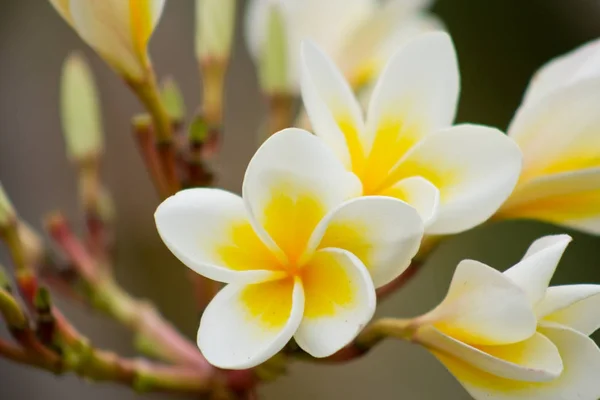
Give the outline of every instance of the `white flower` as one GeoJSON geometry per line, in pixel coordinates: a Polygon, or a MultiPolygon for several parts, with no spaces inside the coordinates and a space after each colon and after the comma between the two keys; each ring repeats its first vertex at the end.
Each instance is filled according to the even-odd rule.
{"type": "Polygon", "coordinates": [[[203,315],[198,334],[198,345],[207,359],[216,366],[233,369],[253,367],[274,355],[293,337],[302,348],[315,357],[328,356],[349,343],[369,320],[375,309],[375,287],[385,284],[404,271],[417,251],[423,232],[422,222],[414,209],[401,201],[385,197],[354,197],[360,193],[360,183],[353,174],[346,171],[326,145],[308,132],[297,129],[287,129],[276,134],[264,143],[250,162],[243,183],[243,198],[219,189],[192,189],[181,192],[161,203],[155,215],[158,231],[169,249],[188,267],[209,278],[229,284],[215,296],[203,315]]]}
{"type": "Polygon", "coordinates": [[[431,0],[391,0],[382,4],[376,0],[250,0],[246,15],[246,38],[251,55],[257,60],[262,58],[262,52],[267,41],[267,23],[271,6],[275,3],[281,7],[285,21],[288,54],[287,59],[287,72],[289,89],[298,90],[299,77],[298,70],[299,66],[300,44],[303,39],[314,40],[342,65],[347,77],[357,86],[368,82],[376,75],[397,46],[405,42],[409,37],[425,31],[441,29],[441,24],[437,18],[425,11],[431,0]]]}
{"type": "Polygon", "coordinates": [[[600,235],[600,40],[596,40],[548,63],[536,73],[510,126],[508,132],[521,148],[524,157],[523,173],[515,191],[501,210],[499,216],[506,218],[532,218],[567,226],[600,235]]]}
{"type": "Polygon", "coordinates": [[[600,380],[596,377],[600,366],[600,350],[588,336],[600,327],[600,285],[572,285],[547,287],[561,257],[571,239],[568,235],[546,236],[534,242],[520,262],[502,274],[489,266],[470,260],[463,261],[458,266],[446,299],[435,309],[419,319],[415,340],[427,347],[449,370],[476,400],[565,400],[569,399],[596,400],[600,397],[600,380]]]}
{"type": "Polygon", "coordinates": [[[116,70],[130,79],[141,79],[145,74],[150,62],[147,53],[148,42],[156,26],[164,8],[165,0],[71,0],[49,0],[59,13],[88,44],[116,70]]]}
{"type": "Polygon", "coordinates": [[[451,125],[455,115],[459,91],[459,75],[456,56],[450,37],[442,32],[424,34],[405,45],[390,59],[376,85],[364,121],[362,111],[349,86],[331,60],[311,42],[305,42],[302,48],[302,97],[315,134],[323,138],[349,170],[353,171],[363,182],[363,195],[383,195],[401,198],[419,210],[430,234],[451,234],[469,229],[488,219],[507,198],[517,182],[521,165],[521,154],[515,143],[498,130],[480,125],[451,125]]]}

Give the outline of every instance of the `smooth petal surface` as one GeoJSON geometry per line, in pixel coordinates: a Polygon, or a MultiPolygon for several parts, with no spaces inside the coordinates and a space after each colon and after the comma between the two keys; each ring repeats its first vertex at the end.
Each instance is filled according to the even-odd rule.
{"type": "Polygon", "coordinates": [[[427,180],[418,176],[404,179],[392,186],[384,190],[381,195],[397,198],[406,202],[416,209],[426,228],[434,222],[437,216],[439,210],[440,194],[436,186],[427,180]]]}
{"type": "Polygon", "coordinates": [[[315,230],[310,242],[309,249],[320,248],[336,248],[346,250],[359,258],[369,271],[376,287],[386,284],[402,273],[407,268],[418,249],[422,238],[424,229],[422,221],[414,208],[399,200],[381,196],[368,196],[350,200],[344,203],[322,220],[315,230]]]}
{"type": "Polygon", "coordinates": [[[524,156],[523,173],[521,179],[522,183],[540,176],[600,167],[600,137],[597,133],[600,126],[600,115],[597,111],[600,103],[600,78],[583,81],[547,95],[540,101],[522,106],[517,112],[508,130],[509,135],[519,144],[524,156]]]}
{"type": "Polygon", "coordinates": [[[243,195],[252,216],[256,223],[268,233],[269,237],[264,239],[266,243],[275,242],[290,262],[294,262],[304,253],[309,239],[320,220],[330,211],[346,200],[360,194],[360,182],[353,174],[347,171],[323,141],[308,132],[299,129],[291,128],[275,134],[260,147],[250,162],[243,182],[243,195]]]}
{"type": "Polygon", "coordinates": [[[585,335],[590,335],[600,328],[600,285],[580,284],[582,285],[568,285],[552,287],[548,289],[544,298],[536,307],[536,311],[538,318],[563,325],[571,328],[585,335]]]}
{"type": "Polygon", "coordinates": [[[224,282],[257,282],[275,278],[281,275],[277,261],[271,252],[261,241],[252,228],[243,201],[239,196],[222,190],[201,188],[182,191],[164,201],[155,212],[155,221],[159,234],[167,246],[179,260],[194,271],[211,279],[224,282]]]}
{"type": "Polygon", "coordinates": [[[308,353],[315,357],[326,357],[336,352],[353,340],[372,317],[376,306],[376,298],[375,289],[368,272],[359,259],[349,252],[337,249],[322,249],[317,252],[308,264],[304,266],[301,274],[305,293],[305,302],[304,317],[294,337],[299,346],[308,353]]]}
{"type": "Polygon", "coordinates": [[[540,100],[553,91],[589,78],[600,77],[600,40],[594,40],[548,62],[537,71],[533,77],[524,97],[524,103],[533,103],[540,100]]]}
{"type": "Polygon", "coordinates": [[[82,38],[116,69],[134,78],[139,78],[144,72],[143,70],[147,61],[147,45],[164,7],[165,0],[132,0],[128,1],[116,0],[91,1],[87,0],[70,0],[70,10],[73,26],[82,38]]]}
{"type": "Polygon", "coordinates": [[[558,264],[566,248],[572,239],[569,235],[553,235],[540,238],[533,242],[520,262],[504,272],[504,274],[524,290],[530,300],[531,304],[535,305],[544,298],[548,286],[558,264]]]}
{"type": "Polygon", "coordinates": [[[543,335],[537,332],[527,339],[517,343],[499,346],[480,346],[474,347],[448,336],[433,328],[427,328],[418,333],[418,340],[436,351],[445,353],[467,364],[500,378],[511,379],[529,382],[541,382],[550,381],[558,377],[563,372],[563,366],[559,352],[555,345],[543,335]]]}
{"type": "Polygon", "coordinates": [[[578,170],[537,177],[519,185],[515,191],[499,211],[498,217],[509,218],[536,219],[581,230],[593,234],[600,234],[600,167],[578,170]]]}
{"type": "Polygon", "coordinates": [[[497,129],[475,125],[458,125],[451,128],[428,135],[403,158],[388,177],[382,188],[390,187],[400,180],[414,176],[421,176],[436,186],[440,192],[440,205],[437,218],[426,231],[430,234],[446,234],[457,233],[471,228],[487,220],[509,196],[517,182],[521,168],[521,154],[517,145],[509,138],[497,129]]]}
{"type": "Polygon", "coordinates": [[[310,41],[304,41],[301,47],[301,89],[303,101],[305,107],[315,134],[322,138],[333,150],[346,167],[358,172],[364,168],[365,156],[364,129],[362,111],[348,83],[332,61],[323,51],[310,41]]]}
{"type": "Polygon", "coordinates": [[[304,309],[304,294],[300,280],[286,279],[251,285],[230,284],[219,292],[204,311],[198,333],[198,345],[203,354],[210,363],[220,368],[233,369],[251,368],[265,361],[280,351],[291,338],[301,322],[304,309]]]}
{"type": "Polygon", "coordinates": [[[457,340],[475,345],[499,345],[515,343],[529,338],[535,331],[537,321],[532,308],[524,292],[508,278],[498,271],[482,263],[471,260],[464,260],[458,265],[446,297],[439,306],[422,318],[443,333],[457,340]]]}
{"type": "Polygon", "coordinates": [[[485,372],[446,354],[439,352],[433,353],[439,359],[466,389],[475,400],[565,400],[569,399],[590,400],[597,400],[600,395],[600,382],[597,377],[597,372],[600,367],[600,351],[594,342],[584,335],[564,327],[543,327],[540,332],[553,342],[559,350],[564,365],[563,372],[557,379],[549,382],[533,383],[504,379],[485,372]]]}

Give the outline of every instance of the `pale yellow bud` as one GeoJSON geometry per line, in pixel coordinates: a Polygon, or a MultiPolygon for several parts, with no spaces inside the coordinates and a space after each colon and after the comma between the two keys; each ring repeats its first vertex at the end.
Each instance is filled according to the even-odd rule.
{"type": "Polygon", "coordinates": [[[77,161],[96,156],[103,150],[103,137],[100,110],[97,91],[91,71],[82,56],[73,53],[64,63],[61,87],[61,107],[63,131],[69,156],[72,160],[77,161]]]}
{"type": "Polygon", "coordinates": [[[164,6],[165,0],[49,0],[60,15],[68,22],[84,41],[88,44],[116,70],[127,79],[136,81],[143,79],[147,75],[150,63],[147,53],[148,43],[162,13],[164,6]]]}
{"type": "Polygon", "coordinates": [[[285,93],[290,92],[290,87],[288,73],[288,55],[286,30],[285,23],[280,4],[275,2],[270,5],[267,23],[267,34],[259,58],[259,77],[261,86],[265,92],[270,94],[285,93]]]}
{"type": "Polygon", "coordinates": [[[16,217],[14,209],[0,182],[0,228],[8,226],[16,217]]]}
{"type": "Polygon", "coordinates": [[[234,30],[236,5],[237,0],[196,0],[196,55],[199,61],[208,61],[216,59],[226,59],[229,57],[234,30]]]}

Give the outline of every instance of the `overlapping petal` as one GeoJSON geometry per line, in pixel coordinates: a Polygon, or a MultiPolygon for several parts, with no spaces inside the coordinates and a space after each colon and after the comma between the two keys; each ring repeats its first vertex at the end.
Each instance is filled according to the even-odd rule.
{"type": "Polygon", "coordinates": [[[537,322],[532,307],[523,291],[515,283],[498,271],[482,263],[471,260],[463,260],[457,267],[447,295],[440,305],[420,319],[444,334],[457,340],[475,345],[499,345],[510,344],[525,340],[534,334],[537,322]]]}
{"type": "Polygon", "coordinates": [[[557,347],[546,337],[539,333],[535,333],[525,340],[512,344],[496,346],[472,346],[442,333],[434,328],[427,328],[418,334],[419,341],[432,348],[436,352],[441,352],[456,358],[473,367],[500,378],[528,382],[545,382],[553,380],[560,376],[563,370],[563,364],[557,347]]]}
{"type": "Polygon", "coordinates": [[[364,168],[365,152],[364,123],[361,109],[348,83],[332,61],[315,45],[309,41],[303,41],[301,49],[301,88],[305,107],[316,135],[321,137],[334,151],[348,169],[357,170],[364,168]]]}
{"type": "Polygon", "coordinates": [[[439,211],[440,195],[439,189],[428,180],[419,176],[413,176],[402,180],[382,191],[379,195],[393,197],[405,201],[417,210],[426,228],[430,226],[437,217],[439,211]]]}
{"type": "Polygon", "coordinates": [[[116,0],[93,1],[87,0],[70,0],[68,12],[63,5],[61,14],[69,21],[82,38],[115,68],[131,77],[137,78],[143,75],[147,60],[147,45],[164,7],[165,0],[134,0],[130,1],[116,0]]]}
{"type": "Polygon", "coordinates": [[[504,275],[509,278],[525,291],[531,304],[535,305],[544,298],[551,279],[560,260],[566,248],[572,239],[569,235],[555,235],[551,236],[546,236],[533,242],[520,262],[504,272],[504,275]]]}
{"type": "Polygon", "coordinates": [[[600,382],[597,378],[597,372],[600,367],[600,350],[590,338],[566,327],[548,326],[541,329],[540,333],[552,341],[560,353],[563,364],[563,371],[559,377],[549,382],[532,383],[515,380],[504,379],[486,372],[447,354],[440,352],[434,353],[437,357],[466,389],[475,400],[562,400],[569,399],[596,400],[600,395],[600,382]]]}
{"type": "Polygon", "coordinates": [[[428,233],[437,234],[445,234],[456,233],[473,227],[489,218],[509,196],[518,180],[521,164],[521,154],[518,146],[501,132],[493,128],[475,125],[459,125],[431,134],[422,139],[397,165],[381,187],[385,188],[407,177],[420,176],[434,184],[440,190],[440,204],[437,218],[428,229],[428,233]]]}
{"type": "Polygon", "coordinates": [[[360,259],[370,273],[376,288],[384,285],[402,273],[408,266],[419,247],[424,231],[423,223],[414,208],[399,200],[382,196],[368,196],[350,200],[344,203],[327,215],[316,228],[310,241],[309,251],[316,248],[334,248],[346,250],[360,259]]]}
{"type": "Polygon", "coordinates": [[[536,307],[536,311],[538,318],[544,321],[548,321],[569,327],[577,331],[586,335],[590,335],[600,328],[600,314],[598,311],[600,308],[600,285],[581,284],[579,285],[568,285],[552,287],[548,289],[544,298],[536,307]]]}
{"type": "Polygon", "coordinates": [[[600,40],[594,40],[548,62],[537,71],[532,79],[524,97],[524,103],[533,103],[540,100],[554,91],[587,79],[592,78],[600,77],[600,40]]]}
{"type": "Polygon", "coordinates": [[[253,228],[241,197],[223,190],[202,188],[182,191],[164,201],[158,208],[155,214],[155,220],[159,234],[167,246],[184,264],[198,273],[214,280],[225,282],[258,282],[280,277],[282,272],[278,267],[278,262],[272,252],[258,237],[253,228]]]}
{"type": "Polygon", "coordinates": [[[314,357],[326,357],[338,351],[352,340],[362,329],[371,318],[375,310],[376,302],[375,289],[369,273],[359,259],[348,251],[338,249],[328,248],[317,251],[307,266],[303,267],[302,275],[305,297],[304,317],[294,337],[299,346],[314,357]]]}
{"type": "Polygon", "coordinates": [[[235,369],[247,368],[260,364],[279,352],[292,337],[301,322],[304,311],[304,293],[301,280],[287,278],[274,281],[250,285],[230,284],[219,292],[204,311],[198,333],[198,345],[206,359],[212,364],[220,368],[235,369]]]}

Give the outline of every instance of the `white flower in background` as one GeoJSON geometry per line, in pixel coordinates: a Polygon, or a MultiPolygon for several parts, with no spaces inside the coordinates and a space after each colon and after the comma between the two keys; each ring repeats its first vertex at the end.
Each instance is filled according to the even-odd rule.
{"type": "Polygon", "coordinates": [[[503,273],[476,261],[466,260],[459,264],[446,297],[442,303],[431,312],[417,319],[414,340],[426,346],[448,369],[475,399],[480,400],[597,400],[600,396],[600,381],[597,376],[600,366],[600,350],[588,336],[600,327],[600,285],[571,285],[547,287],[561,257],[571,238],[567,235],[545,236],[534,242],[520,262],[503,273]]]}
{"type": "Polygon", "coordinates": [[[144,76],[150,63],[147,51],[148,42],[156,26],[164,8],[165,0],[101,0],[49,0],[61,16],[67,21],[86,43],[87,43],[116,70],[130,79],[139,79],[144,76]]]}
{"type": "Polygon", "coordinates": [[[362,181],[364,195],[379,195],[396,197],[414,206],[420,213],[430,234],[449,234],[467,230],[483,222],[495,212],[511,193],[517,181],[521,166],[521,154],[516,144],[497,129],[476,125],[452,125],[456,110],[459,92],[459,75],[455,51],[450,38],[446,33],[438,32],[424,34],[405,45],[389,61],[374,88],[365,121],[361,109],[348,84],[330,59],[311,42],[305,42],[302,47],[302,98],[315,133],[323,139],[335,152],[347,168],[355,173],[362,181]]]}
{"type": "Polygon", "coordinates": [[[500,216],[504,218],[532,218],[563,225],[591,233],[600,234],[600,40],[596,40],[548,63],[537,72],[527,90],[523,103],[517,111],[508,131],[509,135],[517,142],[523,152],[524,160],[522,176],[514,193],[500,211],[500,216]]]}
{"type": "Polygon", "coordinates": [[[319,138],[299,129],[288,129],[274,135],[263,144],[249,164],[243,183],[243,198],[219,189],[194,189],[183,191],[164,201],[156,211],[155,218],[159,234],[171,251],[188,267],[209,278],[229,284],[214,297],[203,314],[198,334],[198,345],[208,361],[219,367],[234,369],[252,367],[275,355],[293,337],[304,350],[316,357],[326,357],[350,342],[370,319],[375,309],[375,287],[385,284],[403,272],[418,249],[423,232],[423,224],[415,210],[401,201],[385,197],[354,197],[360,194],[360,183],[354,175],[346,171],[331,151],[319,138]]]}
{"type": "Polygon", "coordinates": [[[310,39],[316,42],[343,67],[344,72],[350,81],[357,86],[367,83],[376,75],[392,53],[411,36],[427,31],[441,29],[441,24],[437,18],[425,10],[430,4],[431,0],[389,0],[385,2],[374,0],[250,0],[246,15],[246,38],[251,55],[258,61],[263,57],[262,53],[268,40],[267,23],[272,7],[280,7],[285,21],[287,41],[287,68],[288,90],[298,91],[300,44],[303,39],[310,39]]]}

